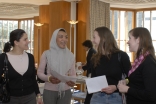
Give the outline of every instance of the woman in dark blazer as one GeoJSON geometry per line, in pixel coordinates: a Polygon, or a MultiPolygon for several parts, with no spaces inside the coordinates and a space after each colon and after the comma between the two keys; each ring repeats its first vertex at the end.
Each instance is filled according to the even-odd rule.
{"type": "Polygon", "coordinates": [[[132,29],[129,33],[129,40],[127,43],[129,46],[129,50],[130,52],[134,52],[136,53],[136,57],[131,69],[128,74],[128,80],[126,80],[126,81],[128,85],[124,85],[122,82],[124,81],[119,81],[118,88],[121,93],[127,93],[127,104],[156,104],[156,82],[155,84],[156,76],[156,66],[155,53],[154,49],[150,32],[145,28],[141,27],[139,27],[132,29]]]}
{"type": "MultiPolygon", "coordinates": [[[[94,53],[95,55],[96,51],[93,47],[93,45],[91,41],[92,40],[85,40],[82,44],[84,48],[84,50],[88,52],[86,59],[87,61],[85,65],[77,67],[79,68],[77,69],[83,69],[85,72],[87,69],[87,73],[86,76],[88,77],[92,75],[90,75],[91,73],[91,59],[94,53]]],[[[84,104],[90,104],[90,100],[92,96],[92,94],[88,94],[87,92],[87,96],[86,96],[84,104]]]]}

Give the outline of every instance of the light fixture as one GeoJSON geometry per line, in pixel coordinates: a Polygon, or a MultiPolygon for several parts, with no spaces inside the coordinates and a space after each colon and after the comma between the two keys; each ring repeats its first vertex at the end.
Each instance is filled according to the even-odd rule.
{"type": "Polygon", "coordinates": [[[77,23],[78,23],[78,21],[72,20],[68,21],[67,22],[73,25],[77,23]]]}
{"type": "Polygon", "coordinates": [[[40,23],[34,23],[35,26],[42,26],[44,24],[40,23]]]}

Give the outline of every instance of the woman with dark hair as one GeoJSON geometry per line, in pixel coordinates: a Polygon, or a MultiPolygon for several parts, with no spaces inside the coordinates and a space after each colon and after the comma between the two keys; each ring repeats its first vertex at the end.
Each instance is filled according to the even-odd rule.
{"type": "MultiPolygon", "coordinates": [[[[10,37],[9,42],[6,43],[3,51],[6,53],[2,53],[0,56],[0,77],[1,75],[2,76],[4,64],[5,55],[7,55],[8,59],[8,68],[9,86],[10,94],[11,98],[9,103],[5,103],[8,104],[34,104],[38,103],[39,104],[43,104],[42,101],[41,95],[39,91],[39,88],[37,83],[36,78],[35,68],[34,59],[33,55],[24,51],[29,49],[28,44],[30,43],[28,39],[27,35],[25,31],[21,29],[16,29],[10,33],[10,37]],[[37,98],[37,103],[36,100],[36,96],[37,98]]],[[[1,77],[0,78],[1,80],[1,77]]]]}
{"type": "MultiPolygon", "coordinates": [[[[85,51],[88,51],[86,59],[87,59],[87,60],[86,64],[78,67],[78,69],[83,69],[85,72],[87,69],[87,74],[86,75],[87,77],[91,77],[91,65],[92,67],[91,63],[91,59],[94,53],[95,55],[96,51],[93,47],[93,45],[91,41],[92,40],[85,40],[82,44],[85,51]]],[[[88,91],[85,99],[84,104],[90,104],[90,100],[92,96],[92,94],[88,94],[88,91]]]]}
{"type": "Polygon", "coordinates": [[[113,35],[111,31],[106,27],[99,27],[95,29],[93,36],[93,43],[98,47],[97,52],[93,57],[92,59],[93,65],[92,73],[92,77],[96,77],[105,75],[108,83],[108,87],[101,89],[101,92],[93,93],[93,95],[91,99],[91,103],[89,104],[108,104],[106,103],[113,104],[122,104],[122,98],[118,91],[116,86],[117,86],[119,80],[121,80],[123,71],[127,74],[130,68],[130,61],[128,56],[127,53],[123,52],[119,50],[117,44],[113,35]],[[118,59],[119,53],[121,55],[121,59],[119,62],[119,57],[118,59]],[[122,64],[122,68],[121,69],[121,64],[122,64]],[[125,63],[123,64],[121,63],[125,63]]]}
{"type": "Polygon", "coordinates": [[[131,69],[128,74],[128,80],[126,80],[128,84],[129,85],[125,85],[121,83],[124,81],[120,81],[118,85],[118,88],[121,93],[127,93],[127,104],[156,104],[156,85],[155,81],[156,77],[156,65],[155,52],[152,41],[151,35],[149,31],[145,28],[141,27],[139,27],[132,29],[129,33],[129,40],[127,43],[129,46],[129,50],[130,52],[134,52],[136,53],[136,57],[131,69]]]}
{"type": "Polygon", "coordinates": [[[70,104],[71,102],[71,97],[72,95],[70,87],[72,87],[76,84],[72,81],[67,81],[66,83],[62,82],[57,78],[53,76],[52,77],[52,72],[55,71],[60,74],[64,76],[76,76],[75,67],[75,59],[73,54],[67,47],[68,36],[65,30],[66,29],[60,28],[56,30],[53,33],[50,43],[50,49],[43,52],[42,56],[41,57],[40,63],[37,74],[39,78],[45,81],[45,85],[43,94],[43,98],[44,104],[70,104]],[[45,67],[47,64],[47,75],[44,74],[45,67]]]}
{"type": "Polygon", "coordinates": [[[96,51],[93,47],[93,45],[91,41],[92,40],[85,40],[82,44],[85,51],[88,51],[86,59],[87,59],[87,63],[84,65],[78,67],[78,69],[83,69],[85,72],[87,69],[87,73],[86,76],[88,77],[91,72],[91,57],[94,56],[92,55],[96,53],[96,51]]]}

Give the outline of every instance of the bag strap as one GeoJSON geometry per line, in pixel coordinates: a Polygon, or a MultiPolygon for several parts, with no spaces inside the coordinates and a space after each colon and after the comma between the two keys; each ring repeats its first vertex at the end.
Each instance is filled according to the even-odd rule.
{"type": "Polygon", "coordinates": [[[4,79],[7,84],[9,82],[8,71],[8,65],[7,67],[8,63],[8,58],[6,53],[5,52],[4,65],[4,69],[3,67],[4,75],[4,79]]]}
{"type": "Polygon", "coordinates": [[[122,79],[127,77],[127,76],[123,67],[123,65],[121,59],[121,53],[123,52],[119,52],[118,55],[118,59],[120,66],[120,67],[122,71],[122,79]]]}

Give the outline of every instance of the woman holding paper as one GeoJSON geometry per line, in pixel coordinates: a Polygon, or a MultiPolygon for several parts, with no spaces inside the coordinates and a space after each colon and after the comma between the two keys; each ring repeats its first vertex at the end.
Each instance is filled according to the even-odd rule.
{"type": "Polygon", "coordinates": [[[113,35],[111,31],[106,27],[99,27],[95,29],[93,36],[93,43],[98,47],[97,52],[93,57],[92,59],[93,65],[92,73],[92,77],[96,77],[105,75],[107,80],[108,86],[108,87],[100,89],[102,90],[93,94],[90,104],[122,104],[122,98],[118,91],[116,86],[117,86],[119,80],[121,80],[122,75],[121,63],[123,63],[125,64],[122,64],[122,67],[125,73],[126,74],[127,74],[130,68],[130,61],[128,56],[127,53],[123,52],[119,50],[117,44],[113,35]],[[119,52],[121,56],[121,62],[119,62],[119,57],[118,59],[119,52]]]}
{"type": "Polygon", "coordinates": [[[121,93],[127,93],[127,104],[156,104],[156,82],[155,84],[156,76],[156,64],[155,53],[154,49],[150,32],[145,28],[141,27],[139,27],[132,29],[129,33],[129,40],[127,43],[129,46],[129,51],[131,52],[135,52],[136,54],[136,58],[133,64],[131,69],[128,74],[128,80],[126,81],[130,82],[126,85],[122,84],[123,81],[120,81],[118,85],[118,88],[121,93]]]}
{"type": "Polygon", "coordinates": [[[72,87],[76,84],[73,81],[61,82],[57,76],[53,77],[54,73],[52,72],[55,72],[63,76],[76,76],[75,69],[75,61],[73,53],[72,54],[66,46],[68,40],[68,36],[65,30],[61,28],[56,30],[55,30],[52,36],[50,43],[50,49],[44,52],[43,52],[37,74],[39,78],[45,81],[45,85],[44,89],[43,98],[44,104],[70,104],[71,100],[72,93],[71,92],[70,87],[72,87]],[[44,70],[46,65],[47,65],[47,75],[44,74],[44,70]]]}

